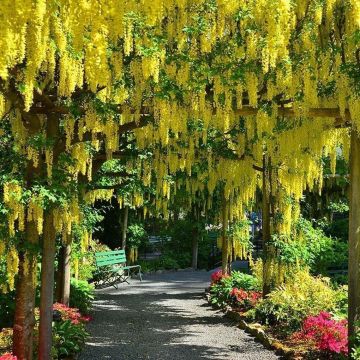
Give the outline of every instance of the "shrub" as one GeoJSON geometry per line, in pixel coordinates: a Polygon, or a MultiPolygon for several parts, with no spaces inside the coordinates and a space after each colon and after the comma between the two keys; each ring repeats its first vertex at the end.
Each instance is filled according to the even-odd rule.
{"type": "Polygon", "coordinates": [[[79,323],[76,323],[76,320],[66,320],[64,321],[56,322],[53,327],[53,348],[55,353],[55,357],[59,359],[73,356],[80,352],[82,348],[85,343],[85,340],[88,335],[83,324],[79,323]]]}
{"type": "Polygon", "coordinates": [[[233,283],[233,287],[241,289],[248,291],[253,291],[251,290],[257,291],[261,289],[260,283],[256,277],[255,276],[240,272],[234,271],[233,271],[231,275],[231,276],[233,283]]]}
{"type": "Polygon", "coordinates": [[[62,304],[57,303],[53,305],[53,309],[59,313],[60,317],[53,325],[53,358],[58,359],[65,358],[73,356],[80,352],[85,342],[86,337],[88,336],[84,324],[90,321],[90,317],[81,315],[78,309],[69,307],[62,304]]]}
{"type": "Polygon", "coordinates": [[[78,308],[82,314],[88,314],[92,307],[92,301],[94,298],[94,289],[93,285],[87,283],[89,282],[73,279],[71,279],[70,303],[70,306],[74,308],[78,308]]]}
{"type": "Polygon", "coordinates": [[[261,299],[262,295],[260,292],[254,291],[247,291],[242,289],[234,288],[233,288],[230,293],[230,297],[232,298],[233,304],[242,309],[245,310],[255,307],[259,300],[261,299]]]}
{"type": "MultiPolygon", "coordinates": [[[[232,272],[231,276],[227,275],[223,275],[222,270],[219,270],[211,274],[210,301],[210,302],[215,305],[223,306],[227,303],[233,303],[234,301],[233,295],[231,293],[235,287],[238,291],[242,290],[248,292],[254,292],[259,289],[259,283],[255,277],[251,275],[242,273],[237,271],[232,272]]],[[[253,295],[249,295],[250,297],[253,295]]]]}
{"type": "Polygon", "coordinates": [[[9,328],[5,328],[7,329],[2,329],[2,331],[0,333],[0,351],[7,351],[11,349],[12,345],[13,329],[9,328]]]}
{"type": "Polygon", "coordinates": [[[298,330],[306,317],[316,315],[323,311],[333,311],[337,304],[336,291],[331,288],[327,279],[319,277],[313,277],[306,271],[300,271],[295,274],[293,278],[284,285],[279,287],[268,295],[268,297],[257,306],[257,317],[262,321],[271,324],[280,324],[282,329],[286,332],[292,332],[298,330]]]}
{"type": "Polygon", "coordinates": [[[347,320],[336,321],[332,319],[330,314],[326,312],[322,312],[316,316],[311,316],[305,319],[302,326],[302,330],[293,335],[293,339],[307,342],[314,345],[321,351],[347,355],[348,351],[347,320]]]}
{"type": "Polygon", "coordinates": [[[215,282],[213,282],[210,288],[210,300],[211,304],[215,305],[222,306],[226,305],[230,300],[231,302],[230,294],[233,288],[232,278],[228,276],[224,276],[220,275],[222,276],[215,282]]]}

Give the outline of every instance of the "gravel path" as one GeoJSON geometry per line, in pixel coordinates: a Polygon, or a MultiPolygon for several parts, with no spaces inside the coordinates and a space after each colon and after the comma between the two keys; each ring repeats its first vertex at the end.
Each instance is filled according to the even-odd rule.
{"type": "Polygon", "coordinates": [[[95,303],[94,320],[90,324],[88,329],[91,336],[80,359],[85,360],[111,359],[132,360],[148,359],[155,360],[201,360],[212,359],[227,360],[248,359],[252,360],[277,359],[276,355],[266,349],[224,317],[221,312],[213,310],[208,306],[203,298],[203,292],[209,281],[209,273],[203,272],[176,272],[147,276],[143,282],[133,280],[130,285],[121,283],[118,290],[112,288],[98,291],[95,303]]]}

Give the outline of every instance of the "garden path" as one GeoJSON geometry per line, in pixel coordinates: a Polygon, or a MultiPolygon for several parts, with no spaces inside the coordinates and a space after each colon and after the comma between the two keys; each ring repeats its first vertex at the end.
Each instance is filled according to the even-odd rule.
{"type": "Polygon", "coordinates": [[[94,305],[94,319],[89,325],[88,329],[91,335],[81,356],[81,360],[96,360],[105,359],[138,360],[142,359],[159,360],[208,360],[212,359],[225,360],[270,360],[277,359],[276,355],[262,346],[224,317],[222,313],[209,307],[203,297],[204,289],[209,284],[210,274],[206,272],[185,271],[145,276],[143,283],[133,279],[130,284],[120,284],[119,289],[111,288],[98,291],[94,305]]]}

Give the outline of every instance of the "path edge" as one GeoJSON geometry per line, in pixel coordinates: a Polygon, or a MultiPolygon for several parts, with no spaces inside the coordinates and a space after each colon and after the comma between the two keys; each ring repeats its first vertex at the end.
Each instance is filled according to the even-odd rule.
{"type": "Polygon", "coordinates": [[[282,357],[284,359],[292,359],[297,358],[295,350],[291,349],[266,333],[262,327],[262,325],[258,323],[254,323],[250,324],[245,320],[245,317],[228,306],[224,307],[217,307],[210,303],[210,293],[205,291],[205,298],[209,306],[214,308],[219,309],[224,313],[226,318],[236,322],[238,328],[243,330],[252,336],[262,344],[267,349],[275,351],[275,354],[282,357]]]}

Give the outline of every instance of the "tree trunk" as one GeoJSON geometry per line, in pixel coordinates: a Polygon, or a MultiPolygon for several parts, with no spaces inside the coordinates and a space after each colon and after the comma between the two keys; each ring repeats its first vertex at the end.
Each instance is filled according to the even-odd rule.
{"type": "Polygon", "coordinates": [[[349,197],[350,201],[349,228],[349,284],[348,282],[349,290],[348,324],[349,334],[349,346],[351,350],[356,331],[359,329],[360,313],[360,139],[356,130],[352,130],[351,135],[350,171],[350,193],[349,197]]]}
{"type": "Polygon", "coordinates": [[[128,224],[128,213],[129,209],[128,206],[125,206],[124,211],[124,215],[122,225],[122,238],[121,247],[124,251],[126,247],[127,230],[128,224]]]}
{"type": "MultiPolygon", "coordinates": [[[[33,329],[35,325],[34,309],[35,307],[36,282],[37,270],[37,257],[35,252],[30,250],[20,254],[19,270],[17,278],[16,291],[16,298],[14,323],[13,332],[13,353],[17,358],[19,360],[31,360],[33,353],[33,329]]],[[[33,221],[26,224],[26,241],[30,244],[34,244],[38,242],[38,235],[36,225],[33,221]]]]}
{"type": "Polygon", "coordinates": [[[193,237],[192,242],[192,267],[195,271],[197,269],[198,265],[198,247],[199,243],[198,232],[197,230],[193,237]]]}
{"type": "MultiPolygon", "coordinates": [[[[13,342],[13,353],[20,360],[32,360],[33,338],[33,330],[35,323],[34,311],[35,307],[36,284],[37,270],[37,260],[36,251],[31,245],[28,251],[20,252],[19,257],[19,271],[17,276],[16,291],[13,342]]],[[[31,136],[37,134],[41,128],[41,122],[39,117],[33,114],[25,113],[22,115],[24,125],[31,136]]],[[[24,236],[27,244],[33,245],[38,243],[39,239],[36,222],[25,222],[26,227],[24,236]]],[[[26,178],[26,185],[29,190],[33,184],[33,177],[40,174],[43,164],[42,160],[40,157],[38,167],[34,167],[33,161],[27,161],[26,178]]]]}
{"type": "Polygon", "coordinates": [[[264,155],[263,164],[263,168],[262,191],[262,224],[263,246],[263,295],[264,297],[270,293],[271,287],[271,278],[270,269],[271,263],[270,248],[269,244],[271,236],[271,222],[270,211],[271,207],[270,200],[270,188],[268,185],[268,176],[270,171],[267,167],[266,159],[264,155]]]}
{"type": "Polygon", "coordinates": [[[55,297],[56,301],[57,302],[61,303],[64,278],[64,247],[62,246],[58,254],[57,264],[58,264],[55,275],[56,283],[55,297]]]}
{"type": "Polygon", "coordinates": [[[63,245],[60,250],[59,259],[56,289],[56,293],[57,301],[65,305],[69,306],[70,296],[71,272],[71,245],[70,244],[66,245],[63,245]]]}
{"type": "Polygon", "coordinates": [[[198,267],[198,258],[199,238],[199,226],[200,214],[199,210],[195,206],[193,209],[192,216],[194,221],[196,221],[194,228],[193,226],[192,237],[192,267],[195,271],[198,267]]]}
{"type": "Polygon", "coordinates": [[[229,274],[230,267],[229,264],[229,250],[227,234],[228,220],[228,209],[227,202],[224,195],[223,199],[222,210],[222,264],[222,270],[223,274],[229,274]]]}
{"type": "Polygon", "coordinates": [[[51,212],[45,216],[44,227],[42,260],[41,277],[41,287],[40,310],[39,342],[39,360],[51,360],[52,336],[53,301],[54,283],[54,270],[56,234],[53,221],[53,213],[51,212]]]}

